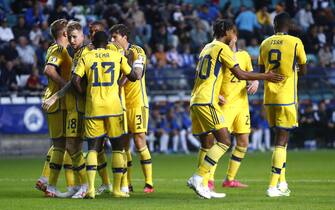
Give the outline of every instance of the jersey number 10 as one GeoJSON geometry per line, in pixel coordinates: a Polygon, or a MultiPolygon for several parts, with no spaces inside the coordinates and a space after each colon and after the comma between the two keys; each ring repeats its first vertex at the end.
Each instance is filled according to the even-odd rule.
{"type": "Polygon", "coordinates": [[[103,68],[107,70],[105,72],[104,70],[104,75],[101,77],[105,78],[109,76],[106,75],[110,75],[110,82],[99,82],[99,72],[98,64],[100,64],[100,63],[94,62],[92,66],[91,65],[91,69],[93,72],[94,76],[92,85],[93,87],[98,86],[112,86],[114,83],[114,69],[115,65],[114,62],[101,62],[101,66],[103,68]]]}

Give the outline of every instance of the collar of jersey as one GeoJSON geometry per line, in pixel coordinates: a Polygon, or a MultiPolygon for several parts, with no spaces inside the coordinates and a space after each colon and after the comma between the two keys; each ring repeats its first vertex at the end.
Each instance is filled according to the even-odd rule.
{"type": "Polygon", "coordinates": [[[286,32],[279,32],[275,33],[275,35],[288,35],[288,33],[286,32]]]}

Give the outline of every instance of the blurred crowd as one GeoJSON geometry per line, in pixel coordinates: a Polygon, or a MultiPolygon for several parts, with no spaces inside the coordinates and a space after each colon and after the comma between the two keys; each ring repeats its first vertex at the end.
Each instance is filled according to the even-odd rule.
{"type": "MultiPolygon", "coordinates": [[[[251,56],[254,65],[256,65],[261,41],[273,34],[272,23],[276,14],[285,11],[289,13],[293,19],[290,33],[301,38],[304,44],[310,67],[325,67],[327,71],[335,66],[335,24],[334,7],[329,0],[309,0],[301,1],[287,0],[274,4],[270,0],[258,1],[254,0],[251,7],[241,5],[233,7],[233,2],[228,0],[221,7],[218,0],[202,1],[198,4],[193,4],[186,0],[163,1],[153,0],[132,0],[126,1],[116,0],[112,1],[106,0],[0,0],[0,92],[18,92],[27,91],[41,93],[48,81],[42,73],[47,49],[52,42],[48,26],[55,20],[61,18],[78,20],[84,27],[84,34],[88,35],[88,27],[91,22],[99,20],[105,24],[106,30],[116,23],[125,23],[131,30],[130,41],[144,48],[148,58],[147,82],[149,94],[153,90],[190,89],[198,54],[204,45],[212,39],[211,32],[212,23],[219,17],[233,20],[236,24],[239,34],[238,47],[247,50],[251,56]]],[[[150,123],[152,132],[149,139],[160,139],[152,142],[151,147],[163,152],[172,151],[176,152],[181,148],[184,152],[188,152],[187,145],[197,147],[198,143],[190,133],[190,122],[187,106],[182,104],[172,105],[153,106],[150,123]]],[[[301,127],[294,133],[297,139],[302,138],[298,131],[309,126],[315,127],[308,138],[300,141],[320,142],[324,145],[332,145],[328,141],[334,140],[334,105],[328,104],[325,112],[321,101],[319,106],[300,106],[301,117],[300,121],[301,127]],[[322,137],[319,141],[320,136],[327,133],[332,135],[322,137]]],[[[252,140],[254,149],[269,149],[271,142],[271,133],[264,118],[264,114],[259,105],[253,105],[253,131],[252,140]]],[[[325,75],[334,77],[328,80],[335,85],[335,70],[331,70],[325,75]]]]}

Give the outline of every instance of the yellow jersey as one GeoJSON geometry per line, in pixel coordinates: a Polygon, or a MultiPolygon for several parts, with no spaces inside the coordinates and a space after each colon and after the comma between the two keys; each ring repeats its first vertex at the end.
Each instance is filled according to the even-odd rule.
{"type": "Polygon", "coordinates": [[[119,95],[119,87],[117,81],[122,71],[126,75],[130,74],[131,69],[127,62],[127,59],[122,54],[103,48],[99,48],[90,51],[83,57],[79,61],[74,71],[75,74],[82,78],[85,76],[87,80],[86,95],[85,118],[90,118],[114,116],[124,114],[119,95]]]}
{"type": "MultiPolygon", "coordinates": [[[[247,81],[243,80],[242,81],[236,78],[229,69],[224,69],[223,74],[222,85],[220,91],[220,95],[224,96],[226,102],[225,106],[230,106],[247,107],[248,105],[247,85],[247,81]]],[[[234,55],[241,69],[248,72],[253,71],[253,69],[251,59],[247,51],[239,50],[238,51],[234,53],[234,55]]]]}
{"type": "MultiPolygon", "coordinates": [[[[66,93],[65,97],[66,109],[69,111],[74,111],[84,113],[85,111],[85,96],[77,93],[74,89],[70,89],[69,92],[66,93]]],[[[91,49],[88,45],[84,45],[78,49],[74,54],[73,57],[72,66],[72,70],[70,73],[71,75],[74,71],[81,57],[85,56],[91,49]]]]}
{"type": "MultiPolygon", "coordinates": [[[[55,67],[59,75],[66,81],[70,80],[71,76],[71,71],[72,59],[67,50],[67,49],[55,43],[48,48],[46,56],[46,61],[45,65],[51,65],[55,67]]],[[[48,78],[48,85],[46,89],[44,94],[43,99],[44,100],[50,97],[54,94],[60,89],[59,85],[55,83],[52,79],[48,78]]],[[[67,109],[66,108],[65,104],[65,100],[66,99],[62,98],[60,100],[53,105],[52,105],[48,111],[48,113],[57,112],[55,111],[67,109]]]]}
{"type": "Polygon", "coordinates": [[[134,82],[129,81],[128,80],[124,86],[125,97],[126,103],[126,107],[127,109],[131,108],[140,107],[149,107],[148,104],[145,81],[145,76],[146,56],[144,50],[140,47],[136,45],[130,44],[129,48],[126,50],[125,55],[128,56],[132,51],[133,55],[133,61],[140,59],[144,61],[144,65],[143,74],[141,79],[134,82]]]}
{"type": "Polygon", "coordinates": [[[124,52],[123,48],[116,43],[115,42],[111,42],[107,44],[106,48],[113,51],[118,52],[123,55],[124,55],[125,52],[124,52]]]}
{"type": "Polygon", "coordinates": [[[207,44],[201,52],[199,57],[199,61],[196,68],[196,77],[194,86],[192,91],[191,98],[191,105],[201,105],[218,104],[218,98],[220,90],[222,84],[223,72],[226,69],[230,69],[239,64],[237,64],[233,57],[233,53],[229,46],[219,41],[215,40],[208,44],[207,44]]]}
{"type": "Polygon", "coordinates": [[[303,43],[299,38],[289,35],[282,33],[277,33],[263,41],[260,47],[260,53],[258,61],[259,65],[265,65],[265,72],[272,70],[276,72],[285,76],[284,80],[278,83],[273,83],[266,81],[264,83],[264,105],[285,106],[295,104],[297,103],[297,82],[298,76],[297,71],[296,64],[306,64],[306,55],[304,49],[303,43]]]}

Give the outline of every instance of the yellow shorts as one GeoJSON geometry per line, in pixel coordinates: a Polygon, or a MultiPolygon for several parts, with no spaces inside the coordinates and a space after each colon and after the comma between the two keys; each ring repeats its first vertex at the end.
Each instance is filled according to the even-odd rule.
{"type": "Polygon", "coordinates": [[[209,133],[215,130],[218,130],[224,127],[224,121],[223,114],[219,106],[211,105],[192,105],[191,108],[190,112],[192,124],[192,131],[193,135],[200,135],[209,133]]]}
{"type": "Polygon", "coordinates": [[[59,111],[51,113],[47,113],[47,118],[49,134],[50,138],[55,139],[65,137],[66,116],[66,110],[59,110],[59,111]]]}
{"type": "Polygon", "coordinates": [[[266,110],[267,119],[270,127],[277,127],[287,129],[292,129],[298,127],[297,112],[297,106],[298,105],[294,104],[293,105],[285,106],[265,106],[266,110]]]}
{"type": "Polygon", "coordinates": [[[148,123],[149,109],[146,107],[138,107],[136,108],[131,108],[126,110],[128,128],[129,132],[134,133],[146,133],[147,131],[148,123]]]}
{"type": "Polygon", "coordinates": [[[66,137],[82,137],[83,135],[83,126],[84,128],[83,121],[83,114],[75,111],[69,111],[71,112],[67,112],[66,119],[66,129],[65,133],[66,137]]]}
{"type": "Polygon", "coordinates": [[[230,133],[245,134],[250,133],[250,118],[249,107],[223,106],[221,106],[224,118],[224,127],[227,127],[230,133]]]}
{"type": "Polygon", "coordinates": [[[99,118],[89,118],[85,119],[85,136],[88,138],[97,138],[101,137],[106,136],[110,138],[116,138],[120,137],[125,134],[126,134],[126,129],[125,125],[124,114],[120,114],[122,115],[99,118]]]}

